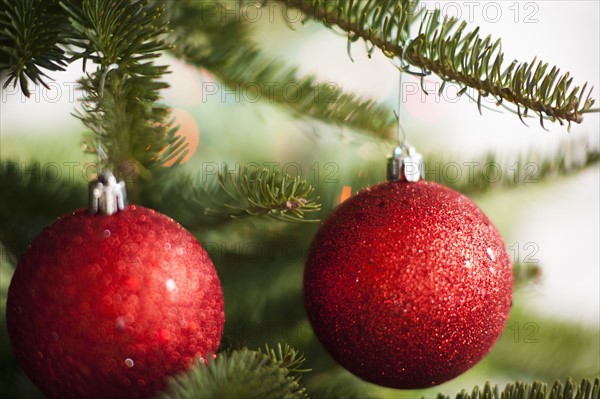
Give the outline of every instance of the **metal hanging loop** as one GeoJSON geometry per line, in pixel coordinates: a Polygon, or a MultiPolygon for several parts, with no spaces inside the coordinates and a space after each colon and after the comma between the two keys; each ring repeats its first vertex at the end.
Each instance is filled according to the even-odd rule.
{"type": "Polygon", "coordinates": [[[398,102],[396,116],[398,120],[398,125],[397,133],[398,145],[394,150],[392,156],[388,158],[387,171],[387,177],[388,181],[395,182],[401,181],[408,182],[416,182],[425,178],[425,169],[423,157],[406,141],[406,135],[401,122],[401,114],[403,87],[402,75],[403,71],[403,60],[401,57],[399,69],[398,102]]]}
{"type": "MultiPolygon", "coordinates": [[[[127,208],[127,197],[125,184],[122,180],[118,182],[112,172],[108,169],[102,170],[102,162],[108,162],[108,157],[101,146],[102,132],[102,122],[99,117],[97,127],[98,139],[97,143],[98,165],[98,176],[97,180],[91,182],[89,186],[89,213],[94,214],[110,215],[127,208]]],[[[99,83],[99,102],[103,97],[105,84],[108,73],[113,70],[118,68],[118,64],[110,64],[102,74],[99,83]]]]}
{"type": "MultiPolygon", "coordinates": [[[[98,157],[98,162],[97,166],[98,170],[98,175],[100,175],[102,171],[102,162],[108,162],[108,157],[106,153],[102,147],[101,141],[103,132],[102,131],[102,122],[101,118],[98,118],[97,131],[97,143],[96,150],[98,157]]],[[[103,98],[105,85],[107,76],[110,71],[114,70],[119,68],[118,64],[110,64],[102,73],[100,79],[99,86],[98,99],[99,103],[103,98]]]]}

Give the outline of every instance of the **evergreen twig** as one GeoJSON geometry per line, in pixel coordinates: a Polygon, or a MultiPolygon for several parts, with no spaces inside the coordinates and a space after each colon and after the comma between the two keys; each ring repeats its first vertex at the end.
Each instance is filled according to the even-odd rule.
{"type": "MultiPolygon", "coordinates": [[[[583,379],[579,385],[569,378],[564,384],[557,380],[548,391],[547,384],[538,381],[531,383],[516,382],[513,384],[507,384],[504,390],[500,391],[497,385],[492,386],[488,381],[481,390],[477,385],[470,393],[464,390],[455,396],[455,399],[596,399],[600,398],[600,379],[596,378],[593,382],[587,379],[583,379]]],[[[439,394],[436,399],[452,399],[452,397],[447,395],[439,394]]]]}
{"type": "Polygon", "coordinates": [[[479,108],[483,97],[493,96],[499,105],[506,101],[516,105],[516,112],[522,120],[530,110],[538,115],[542,124],[545,118],[562,123],[581,122],[585,113],[595,111],[592,107],[595,101],[591,96],[592,88],[586,91],[587,85],[572,87],[573,79],[569,73],[560,74],[560,70],[534,58],[530,63],[513,61],[506,67],[500,40],[493,41],[490,36],[481,38],[478,27],[468,32],[466,22],[459,23],[455,18],[442,18],[440,9],[425,13],[416,0],[386,1],[376,1],[336,0],[332,1],[310,0],[276,0],[287,6],[295,7],[303,11],[307,17],[320,21],[327,26],[335,25],[347,33],[349,42],[361,39],[381,49],[386,56],[402,59],[402,68],[406,70],[409,64],[419,70],[422,77],[433,72],[447,82],[457,82],[462,88],[458,93],[464,93],[468,87],[476,89],[479,108]],[[409,38],[410,26],[420,20],[420,26],[415,37],[409,38]]]}
{"type": "Polygon", "coordinates": [[[234,170],[228,170],[224,173],[220,169],[210,181],[206,175],[203,182],[186,173],[168,173],[156,171],[153,180],[142,183],[143,200],[156,209],[176,209],[180,213],[176,218],[186,222],[190,226],[213,225],[251,216],[266,216],[279,220],[294,222],[316,222],[317,220],[305,219],[305,214],[320,211],[320,204],[314,194],[314,188],[299,177],[292,177],[277,170],[272,170],[250,167],[239,167],[234,170]],[[188,205],[181,207],[182,202],[188,205]]]}
{"type": "MultiPolygon", "coordinates": [[[[292,373],[298,374],[298,375],[293,378],[299,378],[299,374],[304,373],[311,371],[310,369],[302,369],[301,366],[306,360],[304,356],[286,343],[283,348],[280,342],[275,349],[268,346],[270,345],[265,345],[264,354],[268,356],[274,364],[276,364],[280,367],[288,370],[292,373]]],[[[259,347],[258,352],[262,354],[264,353],[259,347]]]]}
{"type": "Polygon", "coordinates": [[[535,183],[540,183],[556,177],[570,175],[596,165],[600,162],[600,150],[586,142],[579,140],[569,140],[560,145],[558,149],[554,154],[549,156],[533,152],[520,156],[517,161],[507,162],[500,159],[493,151],[477,160],[470,160],[461,164],[456,162],[457,157],[440,158],[434,156],[426,157],[426,174],[427,180],[433,180],[466,194],[482,193],[495,189],[503,189],[535,183]],[[458,176],[445,169],[452,170],[458,170],[458,176]]]}
{"type": "Polygon", "coordinates": [[[62,0],[20,0],[13,2],[3,0],[4,7],[0,14],[0,70],[7,74],[6,86],[12,82],[20,84],[24,94],[29,95],[27,79],[43,84],[46,76],[42,70],[64,70],[67,64],[83,58],[84,67],[89,60],[98,65],[98,70],[79,81],[85,93],[82,110],[75,114],[95,133],[84,138],[88,152],[106,153],[103,166],[113,169],[117,176],[124,174],[146,174],[148,165],[158,160],[165,161],[165,156],[179,162],[185,154],[184,144],[169,120],[169,109],[156,104],[160,90],[168,86],[161,79],[168,67],[155,65],[154,60],[169,47],[164,40],[167,30],[167,22],[163,15],[164,8],[145,0],[132,2],[121,0],[84,0],[80,1],[62,0]],[[112,63],[119,66],[106,77],[102,96],[100,86],[103,74],[112,63]],[[102,149],[98,148],[99,137],[102,149]]]}
{"type": "Polygon", "coordinates": [[[171,50],[176,56],[211,71],[221,80],[222,84],[238,96],[250,99],[253,103],[258,101],[282,106],[298,118],[312,118],[328,124],[334,124],[356,129],[380,137],[389,138],[396,121],[388,108],[371,100],[360,98],[356,95],[344,92],[335,82],[317,82],[313,76],[299,77],[296,68],[289,67],[286,63],[273,59],[257,49],[254,43],[248,38],[251,32],[242,15],[230,15],[241,10],[233,8],[226,13],[230,17],[224,18],[221,8],[233,5],[219,1],[197,2],[172,2],[167,2],[174,46],[171,50]]]}
{"type": "Polygon", "coordinates": [[[210,361],[206,364],[201,363],[186,373],[169,379],[168,385],[165,391],[158,396],[162,399],[191,399],[204,398],[208,399],[235,398],[290,399],[302,399],[307,397],[305,388],[301,387],[297,378],[291,375],[292,372],[266,354],[244,348],[230,353],[219,353],[215,361],[210,361]]]}
{"type": "Polygon", "coordinates": [[[71,28],[67,21],[66,15],[62,14],[58,0],[2,0],[0,10],[0,71],[6,74],[7,78],[4,84],[4,88],[11,84],[19,84],[24,95],[30,96],[28,80],[36,84],[41,84],[49,88],[45,80],[49,78],[44,71],[64,71],[69,62],[67,54],[61,46],[66,44],[71,28]]]}
{"type": "MultiPolygon", "coordinates": [[[[318,198],[311,198],[314,188],[299,176],[292,177],[277,170],[271,171],[264,169],[241,167],[237,176],[241,176],[241,181],[236,181],[231,174],[219,174],[218,178],[221,189],[229,195],[231,200],[225,206],[231,210],[230,217],[236,218],[250,216],[267,215],[274,218],[289,221],[304,221],[313,222],[317,220],[305,220],[303,215],[307,212],[317,212],[321,207],[315,202],[318,198]]],[[[219,212],[218,210],[207,208],[207,213],[219,212]]]]}
{"type": "Polygon", "coordinates": [[[175,131],[168,119],[170,110],[155,103],[159,98],[159,90],[168,86],[159,79],[167,72],[167,66],[156,66],[153,61],[168,46],[162,37],[167,33],[167,21],[161,16],[164,10],[146,1],[130,2],[121,2],[116,5],[113,0],[84,0],[79,8],[63,3],[75,33],[69,44],[73,50],[73,59],[83,58],[85,62],[90,60],[99,65],[97,72],[79,81],[86,94],[83,100],[83,111],[76,114],[96,135],[88,138],[87,146],[93,153],[98,150],[96,143],[100,135],[102,150],[107,153],[112,164],[105,165],[115,170],[116,175],[124,174],[147,175],[147,167],[161,157],[159,153],[164,150],[171,155],[178,150],[171,147],[177,143],[182,144],[175,136],[175,131]],[[101,89],[102,74],[113,63],[119,67],[106,76],[105,87],[101,89]]]}

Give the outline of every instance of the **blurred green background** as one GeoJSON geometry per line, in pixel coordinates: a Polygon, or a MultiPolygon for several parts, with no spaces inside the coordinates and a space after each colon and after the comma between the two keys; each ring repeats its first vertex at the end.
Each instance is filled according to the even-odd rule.
{"type": "MultiPolygon", "coordinates": [[[[302,379],[315,397],[326,395],[326,386],[350,387],[377,397],[398,398],[434,397],[438,392],[452,394],[489,381],[503,386],[507,382],[593,377],[600,376],[599,174],[597,164],[570,177],[557,176],[507,189],[492,185],[485,193],[474,191],[471,195],[500,230],[513,261],[540,273],[516,286],[511,315],[502,337],[489,356],[465,374],[438,387],[420,391],[395,391],[367,384],[338,367],[317,342],[306,319],[302,302],[302,278],[304,255],[318,224],[293,224],[256,218],[205,227],[188,226],[208,250],[222,279],[226,303],[226,327],[222,348],[259,347],[285,341],[307,355],[306,366],[314,370],[302,379]]],[[[323,218],[339,203],[342,192],[353,192],[384,179],[385,158],[393,145],[343,128],[293,117],[267,100],[256,102],[243,90],[239,96],[226,90],[209,71],[187,65],[167,54],[159,61],[171,65],[170,88],[164,91],[164,102],[171,107],[194,152],[182,167],[203,182],[214,177],[214,167],[254,164],[279,167],[291,175],[299,175],[315,186],[324,206],[318,217],[323,218]]],[[[468,98],[425,96],[415,88],[419,83],[407,75],[403,89],[402,122],[412,144],[434,161],[428,165],[428,179],[443,181],[452,178],[449,162],[457,163],[464,179],[468,179],[468,162],[480,162],[474,173],[483,174],[485,154],[494,153],[503,173],[529,172],[522,160],[537,162],[563,148],[577,162],[578,150],[599,147],[599,114],[587,115],[584,123],[573,127],[569,135],[564,127],[552,124],[546,132],[533,120],[527,128],[514,116],[484,109],[482,117],[468,98]]],[[[82,64],[74,64],[65,73],[55,74],[50,90],[39,86],[27,100],[13,87],[2,88],[0,154],[3,163],[16,160],[23,172],[39,161],[42,179],[79,186],[84,194],[89,163],[95,160],[83,154],[81,142],[82,124],[69,114],[78,106],[76,82],[82,75],[82,64]]],[[[599,86],[599,2],[582,1],[544,1],[532,3],[495,3],[502,12],[498,20],[483,12],[488,1],[473,10],[473,22],[498,38],[502,36],[506,52],[519,59],[531,59],[533,55],[571,70],[578,78],[599,86]],[[524,20],[533,13],[534,24],[524,20]],[[522,11],[517,18],[513,6],[522,11]]],[[[298,67],[301,74],[315,74],[318,80],[396,107],[398,74],[389,60],[376,53],[370,60],[359,42],[352,49],[354,63],[347,57],[345,39],[314,23],[289,28],[279,17],[252,25],[253,40],[265,51],[298,67]]],[[[52,211],[85,204],[85,194],[57,205],[37,203],[44,211],[34,209],[13,242],[3,243],[0,276],[1,313],[0,357],[2,368],[0,396],[30,398],[38,394],[18,368],[10,350],[4,318],[7,288],[16,263],[3,246],[23,245],[57,215],[52,211]]],[[[457,8],[446,7],[449,14],[461,11],[466,19],[468,7],[457,1],[457,8]]],[[[425,83],[432,89],[437,83],[433,77],[425,83]]]]}

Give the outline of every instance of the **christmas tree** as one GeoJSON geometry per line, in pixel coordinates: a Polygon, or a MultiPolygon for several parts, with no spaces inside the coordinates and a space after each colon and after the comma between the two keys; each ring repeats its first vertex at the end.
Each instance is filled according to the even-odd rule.
{"type": "MultiPolygon", "coordinates": [[[[3,0],[0,15],[2,91],[0,328],[1,398],[40,398],[46,395],[105,397],[111,388],[109,367],[125,376],[153,363],[152,376],[125,380],[132,387],[120,396],[175,398],[455,398],[600,399],[600,321],[598,317],[597,199],[598,191],[598,114],[592,89],[598,78],[598,3],[419,2],[412,0],[309,0],[239,1],[3,0]],[[395,200],[371,200],[341,221],[332,211],[341,204],[356,204],[359,190],[386,180],[386,156],[397,147],[396,159],[406,170],[415,159],[406,138],[424,154],[418,174],[468,196],[480,206],[502,234],[506,249],[485,248],[475,263],[495,262],[491,270],[512,264],[512,294],[497,300],[487,289],[498,282],[451,280],[450,286],[471,289],[502,310],[457,329],[470,370],[454,368],[443,379],[395,389],[366,382],[370,370],[379,376],[396,361],[392,346],[417,344],[439,362],[415,355],[402,372],[423,375],[440,365],[455,365],[456,354],[431,346],[441,329],[435,317],[414,318],[410,338],[392,335],[395,316],[388,311],[407,299],[371,292],[390,283],[377,273],[368,295],[356,276],[357,298],[343,298],[337,293],[349,287],[303,285],[303,275],[332,254],[351,253],[342,265],[364,262],[397,247],[419,255],[433,238],[416,235],[404,244],[413,226],[390,242],[334,241],[381,232],[383,225],[359,225],[371,213],[393,221],[411,219],[410,215],[394,219],[395,200]],[[353,351],[344,359],[320,332],[312,295],[327,297],[327,302],[358,317],[359,345],[373,337],[376,350],[353,351]],[[74,255],[93,258],[96,248],[107,258],[115,240],[140,235],[135,247],[118,242],[115,258],[130,250],[137,266],[84,262],[81,275],[40,274],[49,250],[52,265],[65,265],[74,255]],[[90,204],[90,196],[115,188],[111,176],[126,183],[129,205],[107,217],[82,213],[54,221],[90,204]],[[114,338],[116,354],[124,333],[131,334],[123,350],[148,354],[146,359],[125,356],[105,365],[96,358],[100,347],[114,338]],[[66,103],[65,119],[77,122],[66,129],[49,125],[41,107],[24,115],[24,106],[66,103]],[[502,18],[510,20],[503,35],[526,43],[523,60],[513,60],[510,47],[487,34],[502,18]],[[488,356],[471,355],[475,338],[493,328],[505,328],[488,356]],[[162,265],[163,292],[142,311],[154,263],[162,265]],[[69,339],[40,322],[37,312],[72,327],[69,339]],[[117,290],[96,307],[93,302],[67,302],[106,288],[117,290]],[[72,314],[110,320],[112,331],[93,329],[72,314]],[[581,31],[557,27],[555,38],[535,37],[536,31],[557,21],[581,31]],[[186,294],[186,306],[162,308],[162,299],[186,294]],[[112,314],[113,309],[129,306],[146,322],[112,314]],[[113,266],[137,271],[121,282],[107,271],[113,266]],[[22,298],[33,299],[31,318],[17,316],[22,298]],[[37,345],[54,345],[52,354],[32,349],[33,358],[24,363],[22,355],[37,345]],[[32,269],[31,275],[9,286],[16,267],[32,269]],[[97,222],[100,236],[86,237],[79,232],[97,222]],[[389,318],[379,332],[360,324],[389,318]],[[321,232],[311,248],[322,221],[330,219],[333,233],[321,232]],[[357,316],[363,309],[381,309],[382,317],[357,316]],[[534,212],[542,201],[554,202],[554,210],[534,212]],[[348,357],[365,370],[348,372],[348,357]],[[181,338],[187,345],[182,351],[168,346],[181,338]],[[183,251],[194,262],[175,265],[183,251]],[[138,292],[140,297],[115,294],[121,289],[138,292]],[[507,120],[509,131],[499,132],[495,125],[507,120]],[[554,241],[542,238],[542,230],[551,230],[554,241]],[[551,268],[552,256],[567,264],[551,268]],[[497,141],[502,132],[516,144],[497,141]],[[210,278],[213,263],[221,285],[210,278]],[[46,382],[41,392],[30,379],[46,382]],[[194,238],[159,212],[179,222],[194,238]],[[536,58],[557,58],[556,66],[536,58]],[[32,331],[27,340],[14,331],[32,331]],[[60,370],[78,370],[69,379],[60,370]],[[59,296],[66,308],[52,306],[59,296]],[[466,145],[481,140],[475,152],[466,145]],[[196,286],[202,279],[211,289],[196,286]],[[78,76],[76,84],[63,76],[78,76]],[[562,68],[576,69],[573,77],[562,68]],[[98,282],[81,288],[83,281],[98,282]]],[[[480,239],[503,241],[483,213],[470,223],[452,226],[452,237],[433,248],[461,245],[462,254],[482,228],[492,232],[480,239]]],[[[461,203],[461,213],[480,212],[465,198],[436,188],[411,203],[415,209],[443,192],[447,202],[430,205],[417,220],[427,219],[434,209],[451,217],[450,201],[461,203]]],[[[353,339],[336,340],[349,326],[338,326],[331,332],[338,347],[353,339]]],[[[435,314],[462,308],[452,297],[435,314]]],[[[429,183],[395,183],[407,187],[439,187],[429,183]]],[[[429,284],[419,295],[439,299],[429,284]]],[[[448,258],[436,248],[432,259],[443,262],[448,258]]],[[[420,290],[417,283],[405,283],[405,292],[420,290]]],[[[437,217],[429,232],[445,223],[437,217]]]]}

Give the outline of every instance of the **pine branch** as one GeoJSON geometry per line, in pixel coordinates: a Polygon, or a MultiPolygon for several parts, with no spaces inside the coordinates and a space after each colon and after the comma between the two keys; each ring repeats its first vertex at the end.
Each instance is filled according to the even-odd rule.
{"type": "MultiPolygon", "coordinates": [[[[279,367],[289,370],[291,376],[294,373],[299,375],[293,376],[293,378],[299,379],[300,374],[310,372],[310,369],[302,369],[301,366],[305,362],[306,358],[296,350],[287,344],[282,349],[282,345],[278,342],[276,349],[268,346],[270,345],[265,345],[264,355],[268,356],[273,363],[279,367]]],[[[259,348],[258,350],[259,354],[263,354],[263,351],[259,348]]]]}
{"type": "Polygon", "coordinates": [[[0,69],[9,72],[6,84],[19,82],[24,93],[28,96],[27,77],[35,83],[45,84],[43,79],[46,75],[39,69],[64,70],[67,64],[82,58],[85,66],[88,60],[98,65],[97,71],[79,81],[85,93],[82,110],[75,115],[95,133],[86,137],[85,141],[88,152],[98,152],[103,158],[104,166],[113,169],[116,175],[147,174],[148,165],[167,156],[178,161],[185,155],[184,143],[169,122],[169,109],[156,104],[160,90],[168,86],[161,79],[168,67],[155,65],[154,60],[169,47],[163,39],[167,32],[167,21],[163,18],[164,6],[159,7],[149,1],[103,0],[64,1],[19,0],[13,4],[5,0],[7,7],[1,12],[0,51],[2,58],[0,69]],[[105,76],[106,86],[101,90],[104,73],[112,64],[119,67],[105,76]]]}
{"type": "MultiPolygon", "coordinates": [[[[455,399],[596,399],[600,398],[600,379],[596,378],[593,383],[585,378],[579,385],[569,378],[564,385],[559,381],[555,382],[549,391],[546,384],[538,381],[530,383],[517,382],[513,384],[507,384],[504,390],[501,393],[497,385],[492,386],[488,381],[481,390],[477,385],[471,392],[463,391],[455,396],[455,399]]],[[[436,399],[450,399],[453,397],[447,395],[439,394],[436,399]]]]}
{"type": "MultiPolygon", "coordinates": [[[[121,1],[115,4],[114,0],[86,0],[78,7],[62,4],[75,31],[75,35],[68,43],[74,49],[73,59],[83,58],[85,62],[90,60],[99,65],[98,71],[80,81],[85,93],[83,111],[76,114],[95,134],[93,140],[88,139],[88,149],[92,152],[98,152],[96,141],[100,135],[102,151],[108,154],[106,166],[114,169],[117,176],[124,173],[147,174],[147,167],[160,157],[159,152],[176,143],[175,131],[168,120],[170,110],[154,103],[159,99],[159,90],[168,86],[160,80],[168,67],[154,65],[153,60],[169,46],[161,39],[167,33],[167,23],[162,17],[163,10],[144,1],[133,2],[121,1]],[[114,63],[119,67],[106,75],[106,84],[101,94],[102,74],[114,63]]],[[[174,152],[174,148],[169,148],[168,153],[174,152]]]]}
{"type": "Polygon", "coordinates": [[[207,224],[212,226],[232,220],[253,216],[266,216],[279,220],[294,222],[316,222],[316,220],[305,219],[305,214],[320,211],[319,198],[313,196],[314,188],[299,177],[292,178],[278,170],[272,170],[248,167],[240,167],[233,170],[219,170],[214,178],[208,181],[208,176],[204,176],[203,181],[196,179],[189,174],[157,171],[154,179],[143,184],[144,201],[155,209],[176,210],[180,213],[176,218],[185,222],[189,227],[207,224]],[[189,205],[185,208],[181,208],[181,201],[189,205]]]}
{"type": "MultiPolygon", "coordinates": [[[[233,201],[225,206],[231,210],[229,213],[230,217],[239,218],[239,217],[267,215],[277,219],[289,221],[317,221],[304,219],[305,212],[317,212],[321,207],[315,202],[317,198],[313,199],[309,198],[315,189],[298,176],[293,178],[278,171],[271,172],[267,169],[250,169],[243,166],[237,175],[243,177],[239,183],[229,174],[219,174],[219,187],[227,193],[233,201]]],[[[207,208],[207,213],[220,213],[216,210],[207,208]]]]}
{"type": "Polygon", "coordinates": [[[209,70],[215,74],[229,90],[234,90],[238,96],[268,103],[276,104],[285,108],[298,118],[312,118],[330,124],[342,125],[369,133],[376,136],[387,138],[396,122],[390,110],[372,100],[364,100],[353,94],[342,92],[337,84],[330,82],[318,82],[311,76],[299,78],[297,70],[280,61],[272,59],[259,50],[249,39],[250,31],[240,15],[223,18],[219,8],[228,6],[220,1],[198,2],[172,2],[167,2],[170,13],[170,26],[174,31],[172,52],[178,57],[209,70]]]}
{"type": "MultiPolygon", "coordinates": [[[[545,183],[550,183],[554,180],[569,176],[597,167],[600,161],[600,150],[585,140],[565,140],[554,153],[547,154],[533,150],[514,156],[498,156],[495,152],[466,158],[464,155],[435,152],[424,154],[425,164],[425,180],[437,182],[469,196],[483,194],[516,188],[532,187],[545,183]]],[[[320,202],[323,206],[322,213],[329,214],[339,202],[339,197],[343,186],[350,186],[354,194],[361,188],[369,186],[385,180],[385,164],[380,160],[362,161],[360,167],[350,164],[340,164],[344,174],[338,184],[323,183],[315,187],[320,197],[320,202]]]]}
{"type": "Polygon", "coordinates": [[[569,72],[561,75],[557,67],[550,68],[548,64],[534,58],[530,63],[514,61],[506,66],[500,40],[492,41],[491,37],[481,38],[478,27],[469,32],[466,23],[453,18],[442,18],[439,8],[431,13],[423,13],[424,7],[417,12],[419,2],[412,0],[390,1],[371,1],[341,0],[328,1],[314,0],[276,0],[286,5],[300,9],[309,17],[322,22],[327,26],[335,25],[348,34],[349,43],[361,39],[381,49],[388,58],[398,57],[402,62],[402,68],[407,70],[409,65],[420,70],[419,75],[436,74],[446,82],[455,82],[463,88],[458,93],[463,93],[469,88],[475,89],[478,94],[478,105],[481,112],[481,97],[494,96],[499,106],[505,101],[516,105],[516,112],[522,120],[530,110],[538,115],[542,124],[545,118],[562,123],[582,122],[584,113],[598,111],[592,109],[595,100],[591,98],[591,88],[586,92],[587,85],[573,87],[569,72]],[[421,19],[417,35],[413,38],[406,37],[411,25],[421,19]]]}
{"type": "Polygon", "coordinates": [[[4,89],[11,83],[15,85],[19,84],[24,95],[29,96],[28,79],[35,84],[41,84],[49,88],[45,81],[48,77],[44,71],[63,71],[68,64],[67,53],[60,47],[66,43],[71,30],[66,17],[61,11],[58,0],[3,0],[0,12],[0,72],[8,77],[4,84],[4,89]]]}
{"type": "Polygon", "coordinates": [[[549,156],[530,152],[519,157],[516,162],[512,161],[508,162],[500,160],[496,154],[492,152],[477,160],[457,162],[457,157],[438,158],[434,156],[426,157],[426,178],[443,184],[463,193],[470,195],[496,189],[504,189],[534,183],[540,183],[557,177],[571,175],[596,165],[600,162],[600,150],[584,141],[578,140],[570,140],[564,142],[554,154],[549,156]]]}
{"type": "MultiPolygon", "coordinates": [[[[207,365],[201,363],[187,373],[170,379],[166,390],[157,397],[164,399],[189,399],[204,398],[208,399],[235,398],[245,398],[284,399],[307,398],[305,388],[300,386],[297,377],[292,376],[292,371],[283,366],[281,359],[275,360],[268,355],[245,348],[228,353],[219,353],[215,361],[209,361],[207,365]]],[[[290,349],[296,357],[296,351],[290,349]]]]}

